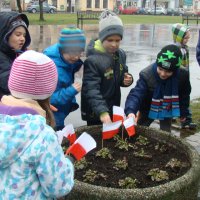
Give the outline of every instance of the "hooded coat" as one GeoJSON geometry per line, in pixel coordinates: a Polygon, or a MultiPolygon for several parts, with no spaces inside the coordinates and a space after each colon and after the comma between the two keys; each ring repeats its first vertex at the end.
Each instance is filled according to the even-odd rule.
{"type": "MultiPolygon", "coordinates": [[[[27,17],[26,16],[26,15],[18,13],[19,12],[0,12],[0,59],[0,100],[3,95],[11,94],[10,93],[8,87],[8,80],[10,72],[11,67],[14,60],[19,54],[13,49],[9,46],[8,42],[5,37],[5,35],[9,32],[11,24],[11,22],[15,21],[16,19],[20,18],[24,21],[28,28],[29,24],[29,22],[27,17]]],[[[26,40],[24,45],[21,50],[22,52],[26,50],[26,49],[29,45],[31,41],[29,33],[27,34],[26,35],[26,40]]]]}
{"type": "MultiPolygon", "coordinates": [[[[34,199],[42,200],[53,199],[68,194],[71,190],[74,184],[74,168],[72,162],[64,156],[63,151],[60,145],[53,129],[46,124],[45,118],[39,115],[23,114],[19,114],[19,110],[14,107],[0,106],[0,175],[1,179],[0,184],[0,199],[11,199],[36,200],[34,199]],[[11,112],[13,116],[9,115],[11,112]]],[[[25,112],[30,112],[30,109],[25,112]]]]}
{"type": "Polygon", "coordinates": [[[123,83],[124,77],[124,73],[128,72],[128,68],[126,65],[126,55],[124,51],[120,49],[116,52],[114,56],[106,53],[101,44],[100,40],[95,40],[97,41],[92,40],[88,46],[87,53],[87,58],[84,63],[84,69],[83,82],[81,94],[81,109],[82,119],[88,121],[92,122],[96,122],[100,120],[100,114],[104,112],[108,112],[112,115],[112,109],[114,105],[120,106],[121,94],[120,86],[127,87],[123,83]]]}

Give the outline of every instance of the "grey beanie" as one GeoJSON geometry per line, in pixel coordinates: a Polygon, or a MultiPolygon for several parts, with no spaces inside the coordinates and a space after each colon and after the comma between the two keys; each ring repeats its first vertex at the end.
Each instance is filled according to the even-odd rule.
{"type": "Polygon", "coordinates": [[[122,39],[123,37],[123,24],[121,19],[114,13],[108,10],[106,10],[102,12],[100,16],[99,27],[99,39],[103,42],[108,36],[115,35],[120,35],[122,39]]]}

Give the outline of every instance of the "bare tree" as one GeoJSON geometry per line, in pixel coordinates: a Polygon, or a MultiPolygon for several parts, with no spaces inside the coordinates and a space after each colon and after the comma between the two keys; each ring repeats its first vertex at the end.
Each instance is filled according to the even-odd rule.
{"type": "Polygon", "coordinates": [[[21,0],[16,0],[18,11],[20,13],[22,13],[21,0]]]}
{"type": "Polygon", "coordinates": [[[39,0],[40,14],[39,22],[40,21],[44,21],[43,8],[43,2],[46,0],[39,0]]]}

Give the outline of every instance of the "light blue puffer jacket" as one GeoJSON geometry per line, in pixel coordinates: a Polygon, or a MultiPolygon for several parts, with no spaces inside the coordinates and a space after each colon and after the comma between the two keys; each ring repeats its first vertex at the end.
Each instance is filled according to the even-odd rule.
{"type": "Polygon", "coordinates": [[[68,194],[71,190],[74,184],[74,167],[70,160],[64,156],[62,149],[58,142],[57,138],[53,129],[46,124],[45,118],[38,115],[25,114],[16,116],[12,116],[0,114],[0,175],[1,179],[0,184],[0,200],[40,200],[53,199],[68,194]]]}

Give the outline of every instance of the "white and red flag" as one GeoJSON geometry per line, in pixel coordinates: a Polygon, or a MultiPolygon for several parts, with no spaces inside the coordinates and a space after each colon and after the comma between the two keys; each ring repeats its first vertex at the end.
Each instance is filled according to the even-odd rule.
{"type": "Polygon", "coordinates": [[[117,106],[113,106],[113,122],[120,121],[121,119],[122,123],[124,121],[125,117],[124,109],[120,107],[117,106]]]}
{"type": "Polygon", "coordinates": [[[83,157],[90,151],[96,147],[96,142],[93,138],[92,136],[85,132],[83,133],[82,133],[80,137],[67,149],[66,154],[71,154],[78,160],[79,160],[83,157]]]}
{"type": "Polygon", "coordinates": [[[123,124],[125,128],[126,129],[129,136],[131,136],[135,135],[135,126],[134,117],[129,117],[131,118],[127,118],[124,122],[123,124]]]}
{"type": "Polygon", "coordinates": [[[68,126],[67,124],[63,130],[62,129],[64,136],[65,137],[69,140],[70,144],[70,145],[74,143],[77,138],[75,132],[74,128],[72,124],[68,124],[68,126]]]}
{"type": "Polygon", "coordinates": [[[118,122],[109,123],[105,124],[104,122],[103,126],[102,135],[102,139],[109,139],[115,136],[119,131],[119,127],[121,126],[122,122],[123,121],[116,121],[118,122]]]}

